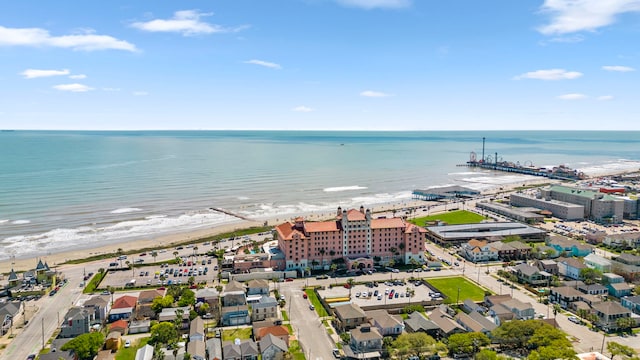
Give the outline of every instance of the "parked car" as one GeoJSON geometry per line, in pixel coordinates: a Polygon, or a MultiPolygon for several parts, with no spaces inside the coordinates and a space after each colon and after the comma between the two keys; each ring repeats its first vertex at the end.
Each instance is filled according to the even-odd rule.
{"type": "Polygon", "coordinates": [[[578,317],[574,316],[570,316],[569,318],[568,316],[568,320],[576,324],[580,324],[581,322],[581,321],[578,317]]]}
{"type": "Polygon", "coordinates": [[[125,342],[124,346],[125,348],[129,348],[131,345],[131,340],[127,339],[125,342]]]}
{"type": "Polygon", "coordinates": [[[314,305],[310,304],[309,307],[310,310],[314,310],[315,309],[314,305]]]}

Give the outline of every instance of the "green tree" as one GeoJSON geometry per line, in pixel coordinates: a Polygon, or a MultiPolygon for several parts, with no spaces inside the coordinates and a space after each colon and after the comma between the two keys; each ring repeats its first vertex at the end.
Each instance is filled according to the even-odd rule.
{"type": "Polygon", "coordinates": [[[412,354],[421,357],[424,353],[428,352],[432,349],[436,342],[433,338],[425,333],[419,332],[414,333],[404,333],[399,336],[393,343],[393,347],[403,353],[408,354],[412,354]]]}
{"type": "Polygon", "coordinates": [[[205,302],[201,304],[198,309],[198,313],[201,315],[204,315],[209,312],[210,308],[210,307],[209,303],[205,302]]]}
{"type": "Polygon", "coordinates": [[[156,314],[161,312],[163,310],[161,309],[172,307],[174,302],[174,298],[170,295],[166,295],[163,297],[159,296],[153,299],[152,303],[151,308],[156,314]]]}
{"type": "Polygon", "coordinates": [[[624,357],[625,358],[630,358],[637,354],[636,353],[631,347],[615,342],[611,341],[607,343],[607,349],[610,354],[611,352],[611,355],[610,359],[613,360],[615,356],[620,355],[624,357]]]}
{"type": "Polygon", "coordinates": [[[529,347],[533,349],[546,346],[551,346],[559,348],[566,347],[572,347],[571,342],[567,338],[565,333],[561,330],[545,323],[543,323],[540,327],[535,330],[533,334],[528,341],[529,347]]]}
{"type": "Polygon", "coordinates": [[[497,354],[495,351],[488,349],[481,349],[475,356],[475,360],[497,360],[497,354]]]}
{"type": "Polygon", "coordinates": [[[77,337],[71,340],[62,346],[60,350],[71,350],[77,355],[80,360],[89,360],[95,357],[105,341],[105,337],[102,333],[98,332],[93,332],[80,335],[77,337]]]}
{"type": "Polygon", "coordinates": [[[150,253],[154,260],[154,264],[156,261],[156,259],[158,255],[158,252],[155,250],[154,250],[150,253]]]}
{"type": "Polygon", "coordinates": [[[349,278],[346,282],[349,286],[349,298],[351,298],[351,292],[353,287],[355,283],[355,282],[353,278],[349,278]]]}
{"type": "Polygon", "coordinates": [[[490,342],[489,338],[485,334],[478,332],[467,333],[455,334],[451,335],[448,340],[448,349],[451,354],[471,354],[476,352],[481,346],[487,346],[490,342]]]}
{"type": "Polygon", "coordinates": [[[345,332],[339,335],[341,339],[344,344],[348,344],[350,341],[350,334],[349,332],[345,332]]]}
{"type": "Polygon", "coordinates": [[[178,301],[178,306],[182,307],[187,306],[191,306],[195,304],[195,294],[192,290],[188,289],[184,289],[186,290],[183,290],[182,294],[179,300],[178,301]]]}
{"type": "Polygon", "coordinates": [[[177,341],[178,337],[178,333],[175,324],[170,322],[161,322],[156,324],[151,327],[151,338],[150,343],[158,343],[167,344],[171,342],[177,341]]]}
{"type": "Polygon", "coordinates": [[[527,358],[529,360],[557,360],[555,359],[571,360],[576,358],[576,352],[571,347],[567,348],[558,348],[551,346],[545,346],[531,352],[527,358]]]}
{"type": "Polygon", "coordinates": [[[602,273],[599,270],[590,268],[584,268],[580,270],[579,274],[581,279],[583,279],[584,283],[587,284],[594,284],[597,280],[601,278],[602,273]]]}
{"type": "Polygon", "coordinates": [[[507,322],[492,331],[494,341],[502,347],[522,349],[533,335],[539,327],[543,326],[543,322],[535,320],[516,320],[507,322]]]}
{"type": "Polygon", "coordinates": [[[624,318],[620,318],[616,319],[616,326],[622,331],[627,331],[631,330],[632,327],[635,326],[635,320],[629,317],[622,317],[624,318]]]}

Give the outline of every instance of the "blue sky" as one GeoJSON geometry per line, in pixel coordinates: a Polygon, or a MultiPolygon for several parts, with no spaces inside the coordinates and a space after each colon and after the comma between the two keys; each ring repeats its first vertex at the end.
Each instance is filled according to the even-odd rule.
{"type": "Polygon", "coordinates": [[[0,4],[0,128],[23,129],[271,129],[406,130],[625,129],[639,130],[640,0],[228,0],[206,1],[44,1],[20,0],[0,4]]]}

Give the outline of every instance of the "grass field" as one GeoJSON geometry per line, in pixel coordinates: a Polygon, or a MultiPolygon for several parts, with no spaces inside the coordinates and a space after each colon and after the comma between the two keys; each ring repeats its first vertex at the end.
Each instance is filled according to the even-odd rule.
{"type": "Polygon", "coordinates": [[[225,341],[234,341],[236,337],[242,340],[246,339],[250,339],[252,335],[252,328],[248,328],[226,329],[222,331],[222,340],[225,341]]]}
{"type": "Polygon", "coordinates": [[[315,308],[315,310],[318,314],[319,317],[323,317],[328,316],[328,314],[317,297],[315,292],[310,288],[306,288],[305,291],[311,304],[313,304],[315,308]]]}
{"type": "Polygon", "coordinates": [[[458,289],[460,289],[459,301],[462,302],[467,299],[470,299],[474,301],[481,301],[484,299],[485,291],[465,278],[463,277],[448,277],[444,278],[435,278],[429,279],[426,281],[455,303],[458,298],[458,289]]]}
{"type": "Polygon", "coordinates": [[[421,226],[425,226],[426,223],[432,221],[442,221],[447,223],[451,225],[458,224],[480,223],[485,218],[478,214],[464,210],[458,210],[429,216],[425,217],[421,217],[410,220],[410,222],[416,225],[421,226]]]}
{"type": "Polygon", "coordinates": [[[142,338],[138,340],[132,342],[132,346],[128,348],[123,347],[116,353],[115,360],[135,360],[137,350],[145,346],[150,338],[142,338]]]}

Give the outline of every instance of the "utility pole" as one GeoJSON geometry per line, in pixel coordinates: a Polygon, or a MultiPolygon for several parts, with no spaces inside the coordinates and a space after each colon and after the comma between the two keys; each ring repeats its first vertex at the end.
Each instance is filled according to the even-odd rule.
{"type": "Polygon", "coordinates": [[[42,320],[41,324],[42,328],[42,349],[46,348],[45,347],[45,343],[44,330],[44,317],[40,320],[42,320]]]}

